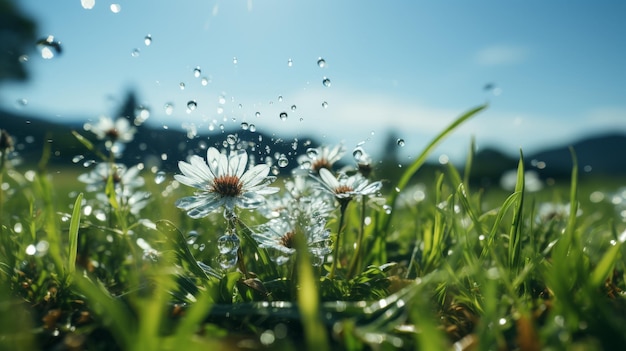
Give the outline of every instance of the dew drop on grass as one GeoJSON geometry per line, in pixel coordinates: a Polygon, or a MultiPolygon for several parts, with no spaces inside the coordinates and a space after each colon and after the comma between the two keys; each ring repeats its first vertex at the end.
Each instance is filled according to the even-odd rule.
{"type": "Polygon", "coordinates": [[[193,74],[196,78],[200,77],[201,73],[201,68],[198,66],[196,66],[193,70],[193,74]]]}
{"type": "Polygon", "coordinates": [[[326,60],[321,57],[319,57],[317,61],[317,65],[321,68],[324,68],[326,65],[326,60]]]}
{"type": "Polygon", "coordinates": [[[326,77],[324,77],[322,81],[323,85],[326,87],[330,87],[331,83],[330,79],[326,77]]]}
{"type": "Polygon", "coordinates": [[[325,101],[323,101],[322,104],[321,104],[324,109],[328,108],[328,103],[325,101]]]}
{"type": "Polygon", "coordinates": [[[191,100],[187,102],[187,108],[189,111],[193,111],[196,110],[197,106],[197,102],[195,100],[191,100]]]}
{"type": "Polygon", "coordinates": [[[121,5],[119,4],[111,4],[110,7],[111,12],[115,13],[119,13],[121,10],[121,5]]]}
{"type": "Polygon", "coordinates": [[[404,139],[397,139],[397,144],[398,146],[403,147],[405,146],[405,142],[404,139]]]}
{"type": "Polygon", "coordinates": [[[155,176],[155,178],[154,180],[156,184],[160,184],[164,182],[166,179],[166,173],[163,171],[158,171],[155,176]]]}
{"type": "Polygon", "coordinates": [[[279,115],[280,119],[283,121],[287,120],[288,116],[289,115],[285,112],[281,112],[279,115]]]}
{"type": "Polygon", "coordinates": [[[146,46],[150,46],[152,42],[152,38],[150,34],[149,34],[144,37],[144,43],[146,46]]]}

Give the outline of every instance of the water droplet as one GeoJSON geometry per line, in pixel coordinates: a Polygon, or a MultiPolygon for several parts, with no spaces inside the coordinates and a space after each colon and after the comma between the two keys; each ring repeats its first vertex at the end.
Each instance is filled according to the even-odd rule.
{"type": "Polygon", "coordinates": [[[150,109],[144,106],[141,106],[141,105],[136,107],[135,112],[135,117],[134,124],[138,126],[144,123],[150,116],[150,109]]]}
{"type": "Polygon", "coordinates": [[[237,141],[237,136],[232,134],[229,134],[226,140],[229,145],[235,145],[237,141]]]}
{"type": "Polygon", "coordinates": [[[195,243],[199,236],[198,232],[194,230],[191,230],[187,235],[186,241],[188,245],[192,245],[195,243]]]}
{"type": "Polygon", "coordinates": [[[405,146],[405,142],[404,139],[397,139],[397,145],[401,147],[405,146]]]}
{"type": "Polygon", "coordinates": [[[287,158],[283,153],[279,158],[277,162],[279,167],[283,168],[287,166],[289,162],[287,158]]]}
{"type": "Polygon", "coordinates": [[[321,57],[319,57],[317,61],[317,65],[321,68],[324,68],[326,65],[326,61],[321,57]]]}
{"type": "Polygon", "coordinates": [[[110,10],[114,13],[119,13],[121,10],[121,5],[119,4],[111,4],[110,6],[110,10]]]}
{"type": "Polygon", "coordinates": [[[72,160],[73,163],[77,163],[84,159],[84,156],[82,155],[77,155],[73,157],[72,160]]]}
{"type": "Polygon", "coordinates": [[[283,121],[287,120],[288,116],[286,112],[281,112],[279,115],[280,119],[283,121]]]}
{"type": "Polygon", "coordinates": [[[83,167],[85,167],[85,168],[90,166],[96,163],[96,161],[94,160],[87,160],[83,163],[83,167]]]}
{"type": "Polygon", "coordinates": [[[166,115],[171,115],[173,113],[174,109],[174,107],[172,103],[166,103],[164,106],[164,108],[166,115]]]}
{"type": "Polygon", "coordinates": [[[137,48],[136,48],[132,50],[131,55],[133,57],[139,57],[140,53],[140,50],[137,48]]]}
{"type": "Polygon", "coordinates": [[[21,98],[16,100],[17,105],[21,108],[22,107],[24,107],[28,105],[28,100],[25,98],[21,98]]]}
{"type": "Polygon", "coordinates": [[[242,122],[241,125],[242,130],[248,130],[249,128],[249,124],[246,122],[242,122]]]}
{"type": "Polygon", "coordinates": [[[331,84],[331,82],[329,78],[325,77],[324,77],[322,82],[324,86],[329,87],[331,84]]]}
{"type": "Polygon", "coordinates": [[[360,147],[358,147],[354,149],[353,154],[354,159],[358,162],[361,158],[363,155],[363,149],[360,147]]]}
{"type": "Polygon", "coordinates": [[[35,254],[37,250],[36,249],[35,245],[31,244],[29,245],[28,245],[25,251],[27,255],[31,256],[35,254]]]}
{"type": "Polygon", "coordinates": [[[95,5],[95,0],[81,0],[81,4],[84,9],[92,9],[95,5]]]}
{"type": "Polygon", "coordinates": [[[229,253],[227,254],[220,254],[217,259],[220,267],[225,270],[229,269],[233,267],[237,264],[238,258],[237,254],[235,253],[229,253]]]}
{"type": "Polygon", "coordinates": [[[184,82],[180,82],[179,84],[179,88],[182,90],[186,89],[184,88],[186,87],[184,82]]]}
{"type": "Polygon", "coordinates": [[[260,112],[256,112],[255,114],[255,118],[256,116],[257,118],[261,116],[261,113],[260,112]]]}
{"type": "Polygon", "coordinates": [[[200,77],[201,73],[201,68],[198,66],[196,66],[193,70],[193,74],[196,78],[200,77]]]}
{"type": "Polygon", "coordinates": [[[201,79],[201,83],[203,86],[207,86],[208,85],[210,81],[209,78],[205,77],[202,77],[201,79]]]}
{"type": "Polygon", "coordinates": [[[60,41],[56,41],[53,35],[50,35],[45,38],[40,39],[35,43],[40,51],[42,58],[46,59],[50,59],[54,58],[56,54],[61,54],[62,50],[61,43],[60,41]]]}
{"type": "Polygon", "coordinates": [[[288,67],[292,67],[293,63],[292,59],[290,57],[287,62],[288,67]]]}
{"type": "Polygon", "coordinates": [[[218,251],[222,254],[226,254],[235,252],[236,253],[240,245],[240,241],[237,235],[231,234],[225,234],[218,238],[217,243],[218,251]]]}
{"type": "Polygon", "coordinates": [[[328,108],[328,103],[325,101],[322,102],[322,106],[324,109],[328,108]]]}
{"type": "Polygon", "coordinates": [[[149,34],[144,37],[144,43],[146,46],[150,46],[152,42],[152,38],[150,34],[149,34]]]}
{"type": "Polygon", "coordinates": [[[166,173],[163,171],[158,171],[155,176],[155,178],[154,180],[156,184],[160,184],[164,182],[166,179],[166,173]]]}
{"type": "Polygon", "coordinates": [[[254,124],[250,124],[249,129],[251,132],[256,132],[256,126],[254,124]]]}
{"type": "Polygon", "coordinates": [[[312,159],[313,159],[317,158],[318,154],[318,150],[315,148],[308,148],[306,151],[307,156],[312,159]]]}
{"type": "Polygon", "coordinates": [[[187,102],[187,107],[189,111],[194,111],[197,107],[197,102],[195,100],[191,100],[187,102]]]}
{"type": "Polygon", "coordinates": [[[292,111],[294,111],[298,108],[297,107],[296,105],[292,105],[291,108],[292,111]]]}
{"type": "Polygon", "coordinates": [[[232,59],[233,64],[237,64],[238,62],[238,61],[237,57],[233,57],[233,61],[232,59]]]}
{"type": "Polygon", "coordinates": [[[278,102],[282,102],[283,100],[283,96],[281,95],[279,96],[278,96],[277,100],[278,98],[278,102]]]}
{"type": "Polygon", "coordinates": [[[226,99],[225,98],[223,95],[220,95],[218,99],[218,103],[221,105],[225,104],[226,103],[226,99]]]}
{"type": "Polygon", "coordinates": [[[392,207],[388,205],[383,205],[383,209],[386,214],[391,214],[392,210],[392,207]]]}

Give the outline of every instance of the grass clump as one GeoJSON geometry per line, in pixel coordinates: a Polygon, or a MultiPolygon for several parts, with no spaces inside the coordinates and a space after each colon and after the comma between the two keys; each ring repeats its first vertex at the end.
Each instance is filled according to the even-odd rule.
{"type": "Polygon", "coordinates": [[[0,179],[0,343],[2,349],[151,350],[226,348],[308,349],[527,350],[593,349],[606,351],[626,344],[626,306],[624,302],[624,229],[609,206],[601,207],[582,198],[574,149],[569,191],[565,196],[552,188],[536,194],[525,189],[523,153],[519,161],[516,189],[496,200],[470,185],[473,145],[463,174],[450,165],[435,172],[432,183],[421,184],[416,174],[437,144],[458,126],[486,107],[482,105],[463,114],[429,144],[387,192],[383,182],[385,174],[360,147],[352,166],[339,169],[336,163],[345,151],[342,146],[310,148],[289,177],[275,178],[267,165],[254,162],[244,143],[228,142],[224,150],[211,147],[204,156],[192,156],[179,163],[180,172],[155,185],[144,182],[142,165],[123,165],[115,162],[135,133],[130,124],[107,121],[90,128],[102,141],[95,144],[77,132],[74,136],[100,160],[87,173],[76,176],[81,185],[73,184],[69,203],[64,203],[54,176],[46,172],[45,153],[38,171],[21,172],[9,166],[7,146],[2,152],[0,179]],[[547,197],[567,199],[556,203],[543,201],[547,197]]]}

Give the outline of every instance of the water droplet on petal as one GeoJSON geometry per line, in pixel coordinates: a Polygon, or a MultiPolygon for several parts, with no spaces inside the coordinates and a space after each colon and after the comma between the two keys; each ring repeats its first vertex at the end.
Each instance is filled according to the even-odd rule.
{"type": "Polygon", "coordinates": [[[326,62],[323,58],[319,57],[317,61],[317,65],[321,68],[324,68],[326,66],[326,62]]]}
{"type": "Polygon", "coordinates": [[[146,46],[150,46],[152,42],[152,38],[150,34],[149,34],[144,37],[144,43],[146,46]]]}
{"type": "Polygon", "coordinates": [[[195,100],[191,100],[187,102],[187,107],[189,111],[193,111],[197,108],[197,104],[195,100]]]}
{"type": "Polygon", "coordinates": [[[198,66],[193,69],[193,73],[194,77],[198,78],[199,76],[200,78],[201,72],[201,68],[198,66]]]}
{"type": "Polygon", "coordinates": [[[318,154],[318,150],[315,148],[308,148],[306,151],[307,156],[312,159],[313,159],[317,158],[318,154]]]}
{"type": "Polygon", "coordinates": [[[325,101],[322,102],[322,106],[324,109],[328,108],[328,103],[325,101]]]}
{"type": "Polygon", "coordinates": [[[397,145],[401,147],[405,146],[405,142],[404,139],[397,139],[397,145]]]}
{"type": "Polygon", "coordinates": [[[119,13],[121,10],[121,5],[119,4],[111,4],[110,6],[110,10],[114,13],[119,13]]]}
{"type": "Polygon", "coordinates": [[[287,120],[288,116],[286,112],[281,112],[279,115],[280,119],[283,121],[287,120]]]}
{"type": "Polygon", "coordinates": [[[360,161],[360,160],[363,155],[363,149],[360,147],[356,147],[353,152],[353,156],[356,162],[360,161]]]}
{"type": "Polygon", "coordinates": [[[325,77],[324,77],[322,82],[324,86],[329,87],[331,84],[331,82],[329,78],[325,77]]]}

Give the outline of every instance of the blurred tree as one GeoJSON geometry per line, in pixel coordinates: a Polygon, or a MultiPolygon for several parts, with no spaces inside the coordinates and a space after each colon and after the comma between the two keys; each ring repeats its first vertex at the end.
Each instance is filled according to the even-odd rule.
{"type": "Polygon", "coordinates": [[[0,0],[0,82],[4,80],[15,80],[22,81],[28,79],[28,74],[19,58],[27,53],[34,47],[36,25],[34,21],[20,13],[12,0],[0,0]]]}

